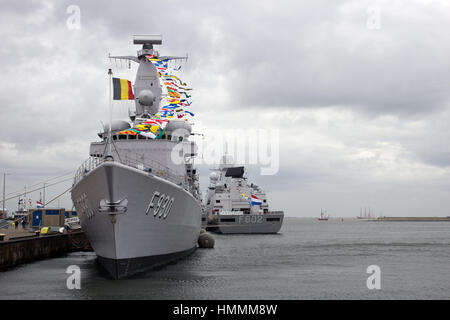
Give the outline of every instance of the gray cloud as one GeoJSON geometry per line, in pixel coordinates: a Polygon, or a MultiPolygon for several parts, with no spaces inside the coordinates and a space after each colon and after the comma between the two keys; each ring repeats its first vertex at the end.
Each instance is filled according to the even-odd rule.
{"type": "MultiPolygon", "coordinates": [[[[427,207],[448,204],[450,169],[450,137],[448,127],[450,110],[449,69],[450,43],[445,32],[448,28],[450,12],[444,1],[414,2],[370,1],[254,2],[169,1],[165,2],[137,1],[130,3],[103,1],[41,1],[1,2],[0,33],[2,44],[0,51],[0,116],[1,120],[0,167],[14,175],[8,178],[10,191],[74,169],[88,156],[89,142],[95,140],[101,121],[107,118],[107,68],[133,79],[133,71],[108,63],[107,54],[133,54],[138,48],[131,43],[132,34],[158,33],[164,36],[163,54],[190,55],[189,63],[183,67],[185,77],[195,89],[193,110],[206,135],[215,129],[255,127],[275,127],[281,132],[280,171],[276,176],[259,176],[257,168],[250,167],[251,177],[269,192],[275,205],[293,215],[313,215],[321,205],[335,208],[336,214],[348,215],[365,203],[382,208],[386,214],[408,208],[421,215],[427,207]],[[72,31],[66,28],[67,7],[74,4],[81,8],[81,29],[72,31]],[[378,5],[381,10],[381,30],[369,30],[366,26],[368,5],[378,5]],[[414,202],[410,202],[409,195],[414,195],[414,202]]],[[[129,105],[116,105],[116,117],[125,117],[129,105]]],[[[202,188],[206,188],[208,171],[205,165],[202,169],[202,188]]],[[[65,206],[71,206],[70,199],[65,197],[65,206]]],[[[55,194],[66,187],[53,188],[55,194]]]]}

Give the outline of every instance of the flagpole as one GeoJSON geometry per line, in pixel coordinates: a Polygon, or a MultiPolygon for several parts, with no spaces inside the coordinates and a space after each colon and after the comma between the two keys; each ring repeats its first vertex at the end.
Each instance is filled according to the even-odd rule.
{"type": "Polygon", "coordinates": [[[109,80],[109,132],[108,136],[109,152],[109,156],[112,157],[112,148],[111,144],[112,134],[112,91],[111,93],[112,76],[113,74],[112,69],[110,69],[108,70],[109,80]]]}
{"type": "Polygon", "coordinates": [[[44,208],[45,206],[45,191],[46,183],[44,183],[43,188],[43,202],[42,203],[44,208]]]}
{"type": "Polygon", "coordinates": [[[6,194],[5,192],[6,178],[6,174],[7,176],[6,172],[4,172],[3,187],[3,208],[2,213],[5,217],[3,218],[6,218],[5,209],[5,198],[6,194]]]}

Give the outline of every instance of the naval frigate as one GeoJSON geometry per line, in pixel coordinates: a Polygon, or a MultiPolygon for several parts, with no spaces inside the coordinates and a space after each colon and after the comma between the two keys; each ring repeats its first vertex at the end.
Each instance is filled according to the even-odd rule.
{"type": "Polygon", "coordinates": [[[197,173],[193,163],[197,148],[195,142],[189,140],[191,133],[191,126],[188,122],[176,117],[170,121],[155,117],[161,109],[161,101],[166,98],[160,70],[154,62],[165,63],[169,61],[188,57],[160,56],[153,46],[162,44],[162,36],[134,36],[134,44],[142,45],[136,56],[115,56],[110,58],[128,60],[139,64],[133,88],[136,112],[130,114],[130,121],[118,120],[112,121],[98,134],[101,140],[90,144],[90,157],[81,165],[76,174],[71,192],[72,200],[79,214],[81,225],[97,256],[99,262],[114,279],[119,279],[163,265],[187,255],[195,250],[201,227],[202,206],[197,173]],[[164,129],[158,128],[158,138],[150,131],[138,131],[149,123],[165,123],[164,129]]]}
{"type": "Polygon", "coordinates": [[[210,183],[205,197],[204,212],[202,218],[202,225],[209,231],[225,234],[255,234],[278,233],[282,225],[284,215],[284,211],[270,211],[265,193],[260,187],[255,184],[248,182],[244,166],[239,166],[235,165],[232,156],[225,154],[222,158],[220,165],[210,173],[210,183]]]}

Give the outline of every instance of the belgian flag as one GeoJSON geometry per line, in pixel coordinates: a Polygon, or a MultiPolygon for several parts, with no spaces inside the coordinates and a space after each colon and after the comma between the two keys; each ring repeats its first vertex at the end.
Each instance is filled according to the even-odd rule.
{"type": "Polygon", "coordinates": [[[116,100],[134,100],[134,95],[132,89],[131,82],[125,79],[116,78],[112,78],[113,82],[113,99],[116,100]]]}

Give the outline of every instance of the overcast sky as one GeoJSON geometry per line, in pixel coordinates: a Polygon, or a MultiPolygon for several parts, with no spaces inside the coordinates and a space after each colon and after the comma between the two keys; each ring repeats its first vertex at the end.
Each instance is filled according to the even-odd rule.
{"type": "MultiPolygon", "coordinates": [[[[89,143],[97,139],[100,123],[108,118],[108,86],[107,69],[111,67],[117,76],[133,80],[136,66],[111,62],[107,55],[132,55],[140,48],[132,44],[132,34],[163,34],[163,45],[157,48],[164,55],[189,55],[189,60],[182,68],[184,80],[194,88],[194,102],[190,110],[195,113],[195,131],[210,136],[223,130],[269,128],[278,130],[280,135],[280,168],[276,175],[262,176],[257,165],[249,167],[250,179],[267,191],[272,209],[283,210],[290,216],[319,216],[321,207],[333,216],[357,216],[361,207],[371,207],[376,215],[404,216],[409,215],[450,216],[450,37],[450,1],[325,1],[119,1],[0,1],[0,118],[0,173],[7,172],[7,194],[44,180],[73,171],[88,157],[89,143]],[[73,12],[67,9],[72,5],[78,6],[81,12],[79,29],[68,28],[73,12]]],[[[70,181],[47,189],[47,201],[71,186],[70,181]]],[[[114,105],[114,117],[125,119],[131,103],[114,105]]],[[[201,189],[207,187],[210,166],[201,165],[201,189]]],[[[59,205],[71,207],[70,196],[64,196],[59,205]]],[[[17,200],[9,200],[6,208],[17,209],[17,200]]],[[[39,199],[39,192],[33,192],[33,201],[39,199]]]]}

